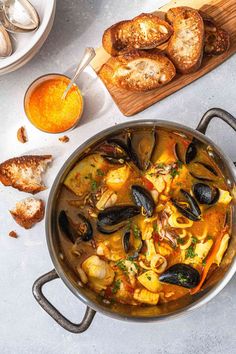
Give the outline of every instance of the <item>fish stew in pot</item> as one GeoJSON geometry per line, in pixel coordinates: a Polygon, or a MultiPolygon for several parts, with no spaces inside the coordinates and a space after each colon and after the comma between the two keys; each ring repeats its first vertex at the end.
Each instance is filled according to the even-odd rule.
{"type": "Polygon", "coordinates": [[[57,207],[57,217],[61,251],[64,258],[78,278],[79,282],[96,293],[106,301],[132,305],[156,305],[175,300],[189,294],[194,294],[200,291],[204,282],[220,264],[230,239],[231,196],[222,173],[204,144],[196,140],[170,130],[159,128],[129,130],[99,143],[87,152],[74,166],[68,174],[61,189],[57,207]]]}

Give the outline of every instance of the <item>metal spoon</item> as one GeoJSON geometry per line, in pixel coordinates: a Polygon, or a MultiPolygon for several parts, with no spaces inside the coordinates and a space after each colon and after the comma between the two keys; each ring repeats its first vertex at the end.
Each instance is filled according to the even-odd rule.
{"type": "Polygon", "coordinates": [[[13,50],[10,38],[7,32],[4,27],[0,24],[0,58],[5,58],[11,55],[13,50]]]}
{"type": "Polygon", "coordinates": [[[95,56],[96,54],[96,53],[94,49],[95,48],[90,47],[86,48],[83,56],[78,66],[74,76],[73,77],[67,87],[62,96],[62,99],[65,99],[69,91],[76,80],[81,73],[88,65],[95,56]]]}

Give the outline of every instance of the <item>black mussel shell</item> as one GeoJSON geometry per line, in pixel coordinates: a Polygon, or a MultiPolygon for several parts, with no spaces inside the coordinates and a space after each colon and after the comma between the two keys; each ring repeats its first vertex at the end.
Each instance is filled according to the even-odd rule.
{"type": "Polygon", "coordinates": [[[152,196],[150,192],[143,187],[139,185],[133,185],[131,188],[133,198],[136,205],[143,208],[145,211],[147,216],[150,217],[152,216],[155,208],[155,203],[152,196]]]}
{"type": "Polygon", "coordinates": [[[129,133],[128,132],[127,144],[130,157],[135,164],[139,169],[143,171],[147,170],[150,165],[155,146],[156,146],[157,140],[157,135],[154,129],[151,131],[146,131],[136,132],[135,134],[129,133]]]}
{"type": "Polygon", "coordinates": [[[195,287],[199,284],[200,280],[200,275],[198,271],[194,268],[186,264],[182,264],[180,263],[172,266],[159,276],[159,281],[180,286],[191,289],[195,287]]]}
{"type": "Polygon", "coordinates": [[[183,163],[184,163],[184,162],[181,156],[180,150],[180,146],[178,142],[174,145],[174,153],[177,160],[183,163]]]}
{"type": "Polygon", "coordinates": [[[188,164],[193,160],[194,160],[197,154],[197,149],[195,143],[191,142],[188,147],[186,151],[185,158],[185,163],[188,164]]]}
{"type": "Polygon", "coordinates": [[[110,235],[118,231],[128,225],[128,223],[123,223],[118,225],[112,226],[105,226],[99,222],[97,222],[97,230],[101,233],[106,235],[110,235]]]}
{"type": "Polygon", "coordinates": [[[122,242],[123,248],[126,254],[127,253],[128,253],[130,249],[130,241],[131,233],[130,231],[126,231],[123,236],[122,238],[122,242]]]}
{"type": "Polygon", "coordinates": [[[180,202],[173,198],[171,200],[174,205],[181,214],[189,219],[193,221],[199,221],[200,219],[201,211],[196,200],[186,191],[182,189],[181,188],[181,192],[186,199],[189,206],[190,207],[186,207],[180,202]]]}
{"type": "Polygon", "coordinates": [[[182,189],[180,190],[182,194],[183,194],[187,201],[193,214],[197,216],[200,216],[201,215],[201,211],[198,205],[198,204],[194,198],[186,191],[182,189]]]}
{"type": "Polygon", "coordinates": [[[100,212],[99,212],[98,216],[98,220],[99,224],[103,226],[106,225],[111,225],[109,226],[115,225],[121,222],[129,219],[139,214],[140,214],[140,208],[136,206],[132,205],[117,205],[119,206],[115,206],[107,208],[100,212]]]}
{"type": "Polygon", "coordinates": [[[191,172],[189,172],[192,177],[199,180],[199,181],[208,182],[213,182],[213,180],[209,178],[205,177],[199,176],[195,173],[191,172]]]}
{"type": "Polygon", "coordinates": [[[208,170],[210,172],[216,176],[218,176],[218,174],[216,170],[210,165],[206,163],[200,161],[196,161],[195,164],[198,164],[202,166],[208,170]]]}
{"type": "Polygon", "coordinates": [[[209,185],[202,183],[196,183],[193,187],[193,192],[195,197],[200,204],[204,204],[209,205],[215,204],[218,201],[220,193],[218,188],[214,187],[210,187],[209,185]]]}
{"type": "Polygon", "coordinates": [[[128,152],[128,148],[121,142],[117,139],[112,139],[114,140],[110,140],[99,147],[98,150],[104,155],[102,155],[105,159],[109,160],[110,157],[110,163],[115,163],[115,160],[117,160],[116,164],[120,160],[129,161],[130,159],[128,152]]]}
{"type": "Polygon", "coordinates": [[[92,239],[93,235],[93,231],[92,226],[88,219],[83,215],[79,213],[77,215],[80,222],[76,223],[73,223],[71,219],[69,218],[64,210],[62,210],[59,215],[59,220],[58,218],[59,225],[64,234],[68,237],[72,243],[75,243],[78,238],[80,238],[84,241],[88,241],[92,239]]]}

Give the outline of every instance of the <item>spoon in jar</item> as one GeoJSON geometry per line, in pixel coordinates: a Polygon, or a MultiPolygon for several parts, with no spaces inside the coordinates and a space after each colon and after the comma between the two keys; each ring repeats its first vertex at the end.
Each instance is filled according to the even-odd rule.
{"type": "Polygon", "coordinates": [[[87,48],[86,48],[83,56],[78,66],[74,76],[73,77],[67,87],[62,96],[63,101],[64,100],[72,86],[78,77],[89,64],[94,57],[95,57],[96,53],[94,49],[95,48],[89,47],[87,48]]]}

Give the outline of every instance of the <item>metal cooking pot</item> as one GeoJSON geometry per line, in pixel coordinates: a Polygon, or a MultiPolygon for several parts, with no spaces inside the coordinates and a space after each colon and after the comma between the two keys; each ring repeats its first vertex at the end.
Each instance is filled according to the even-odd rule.
{"type": "Polygon", "coordinates": [[[129,128],[136,129],[140,129],[153,126],[167,129],[184,134],[189,137],[193,138],[207,145],[211,154],[223,172],[230,190],[233,196],[232,207],[232,220],[236,220],[236,171],[233,162],[208,138],[204,135],[211,120],[216,117],[222,119],[236,131],[236,119],[231,115],[222,109],[214,108],[205,113],[195,131],[194,130],[180,124],[158,120],[141,120],[120,124],[107,129],[95,135],[79,147],[69,158],[65,163],[58,174],[53,185],[49,196],[46,215],[46,230],[47,242],[51,258],[55,267],[53,270],[37,279],[33,286],[33,294],[40,305],[57,323],[67,330],[74,333],[80,333],[86,330],[90,325],[97,311],[113,318],[128,321],[145,322],[158,321],[189,312],[189,311],[197,308],[206,303],[220,292],[233,276],[236,270],[236,261],[235,257],[236,247],[236,223],[232,221],[232,234],[230,243],[227,251],[220,266],[205,283],[201,292],[192,296],[188,295],[175,301],[155,306],[135,306],[119,304],[106,304],[99,300],[95,293],[89,289],[79,285],[77,278],[68,265],[60,256],[60,246],[58,240],[58,234],[56,212],[57,201],[64,178],[84,151],[91,148],[101,140],[129,128]],[[59,277],[72,292],[77,297],[87,306],[85,314],[80,324],[74,324],[64,317],[45,297],[42,292],[42,287],[47,283],[59,277]]]}

